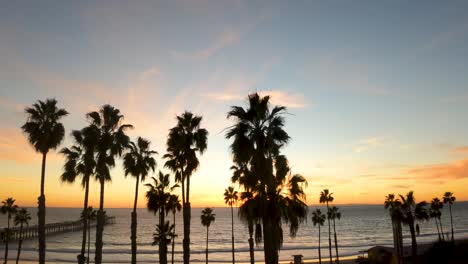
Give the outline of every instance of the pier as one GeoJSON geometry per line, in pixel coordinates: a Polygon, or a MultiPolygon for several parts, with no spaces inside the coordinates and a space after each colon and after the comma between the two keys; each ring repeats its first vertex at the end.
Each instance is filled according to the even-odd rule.
{"type": "MultiPolygon", "coordinates": [[[[62,233],[79,231],[83,229],[83,220],[77,220],[75,221],[67,221],[56,223],[52,223],[46,224],[45,229],[46,236],[62,233]]],[[[31,239],[38,237],[38,225],[32,226],[24,226],[21,233],[19,227],[14,227],[10,228],[10,241],[22,239],[24,240],[31,239]]],[[[104,225],[113,224],[115,223],[115,217],[111,216],[112,217],[106,217],[105,220],[104,225]]],[[[90,222],[90,227],[96,227],[96,220],[90,222]]],[[[2,232],[6,231],[6,227],[5,229],[1,230],[2,232]]]]}

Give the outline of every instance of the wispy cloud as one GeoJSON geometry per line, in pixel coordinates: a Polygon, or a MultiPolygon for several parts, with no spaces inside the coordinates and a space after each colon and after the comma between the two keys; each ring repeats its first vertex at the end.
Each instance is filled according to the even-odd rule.
{"type": "Polygon", "coordinates": [[[409,170],[407,172],[410,176],[415,177],[419,179],[432,180],[442,180],[459,179],[463,179],[468,178],[468,159],[463,159],[465,160],[460,160],[448,163],[438,164],[433,164],[416,167],[409,170]]]}
{"type": "Polygon", "coordinates": [[[365,139],[358,142],[354,149],[354,152],[360,153],[368,150],[374,148],[384,145],[385,139],[384,137],[373,137],[371,138],[365,139]]]}
{"type": "MultiPolygon", "coordinates": [[[[279,105],[284,106],[290,108],[304,108],[308,106],[305,98],[303,94],[299,93],[290,93],[286,91],[278,90],[269,90],[267,91],[257,91],[262,96],[270,96],[271,103],[275,105],[279,105]]],[[[205,94],[204,96],[212,100],[225,102],[228,101],[240,101],[245,99],[250,92],[244,91],[242,92],[231,92],[209,93],[205,94]]]]}
{"type": "Polygon", "coordinates": [[[453,149],[454,153],[461,154],[468,154],[468,146],[459,146],[461,147],[457,147],[453,149]]]}
{"type": "Polygon", "coordinates": [[[430,40],[424,44],[421,50],[423,52],[429,52],[442,47],[449,45],[449,44],[462,38],[468,33],[468,22],[462,22],[445,31],[440,32],[432,36],[430,40]]]}

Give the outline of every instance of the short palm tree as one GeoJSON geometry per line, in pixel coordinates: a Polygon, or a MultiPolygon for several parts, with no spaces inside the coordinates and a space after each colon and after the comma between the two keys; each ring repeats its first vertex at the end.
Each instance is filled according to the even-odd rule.
{"type": "Polygon", "coordinates": [[[232,239],[232,263],[234,264],[235,262],[235,252],[234,237],[233,210],[233,205],[236,204],[236,203],[238,199],[238,192],[234,190],[234,188],[230,186],[226,190],[225,188],[224,197],[224,202],[231,207],[231,215],[232,239]]]}
{"type": "Polygon", "coordinates": [[[403,215],[401,207],[402,205],[398,198],[395,198],[395,194],[389,194],[386,198],[384,205],[385,209],[388,209],[391,217],[394,243],[394,247],[396,250],[396,254],[398,259],[398,263],[401,263],[403,248],[402,225],[403,215]]]}
{"type": "MultiPolygon", "coordinates": [[[[178,185],[170,186],[169,174],[164,174],[159,170],[158,178],[152,177],[154,184],[145,184],[149,189],[146,194],[147,202],[147,208],[155,214],[159,212],[159,223],[157,226],[157,230],[161,231],[160,235],[161,234],[165,234],[166,229],[164,229],[166,224],[165,217],[170,210],[171,209],[170,205],[171,193],[178,185]]],[[[167,263],[167,239],[158,239],[159,245],[159,263],[163,264],[167,263]]]]}
{"type": "Polygon", "coordinates": [[[39,263],[44,264],[45,262],[46,247],[45,232],[45,218],[46,214],[45,197],[45,176],[46,158],[49,151],[54,150],[58,147],[64,138],[65,130],[63,124],[59,121],[69,113],[65,110],[57,107],[57,101],[54,99],[48,99],[44,101],[39,100],[30,107],[26,107],[25,111],[28,117],[26,123],[21,127],[24,133],[27,134],[28,140],[37,152],[39,152],[42,156],[40,195],[38,199],[38,227],[39,257],[39,263]]]}
{"type": "Polygon", "coordinates": [[[209,231],[209,227],[213,221],[214,223],[216,214],[214,214],[212,209],[210,208],[205,208],[202,212],[201,217],[200,215],[202,225],[205,226],[206,226],[207,230],[206,243],[206,264],[208,264],[208,247],[209,231]]]}
{"type": "Polygon", "coordinates": [[[31,217],[29,213],[26,209],[23,208],[18,211],[17,212],[15,216],[14,221],[15,226],[20,226],[20,230],[19,231],[20,235],[19,238],[17,254],[16,263],[17,264],[19,263],[20,255],[22,246],[23,238],[22,236],[23,230],[24,225],[28,226],[30,219],[31,221],[31,217]]]}
{"type": "Polygon", "coordinates": [[[173,233],[171,237],[172,241],[171,259],[171,263],[174,264],[174,257],[175,243],[175,239],[177,236],[175,232],[176,222],[175,223],[176,212],[180,212],[182,208],[179,197],[178,195],[171,195],[169,199],[169,206],[170,210],[173,214],[173,233]]]}
{"type": "Polygon", "coordinates": [[[417,245],[415,227],[415,222],[418,221],[427,220],[429,217],[426,207],[427,203],[424,201],[417,203],[416,202],[413,191],[411,191],[405,196],[399,195],[401,200],[402,219],[404,224],[408,225],[410,230],[411,235],[412,247],[412,255],[415,259],[417,255],[417,245]]]}
{"type": "Polygon", "coordinates": [[[165,167],[171,169],[175,174],[176,182],[181,182],[182,192],[183,218],[184,229],[183,244],[183,254],[184,264],[190,264],[190,224],[191,220],[190,193],[190,179],[192,174],[199,166],[199,161],[196,153],[202,155],[207,148],[207,141],[208,131],[201,127],[202,116],[197,116],[190,112],[185,112],[177,118],[177,125],[170,129],[167,141],[167,154],[163,155],[166,160],[165,167]]]}
{"type": "Polygon", "coordinates": [[[441,209],[443,208],[443,204],[440,200],[439,198],[433,198],[433,200],[431,201],[429,213],[429,217],[434,219],[437,227],[439,241],[444,240],[444,234],[441,219],[441,209]]]}
{"type": "MultiPolygon", "coordinates": [[[[63,172],[61,176],[61,181],[71,183],[75,182],[76,178],[81,175],[81,185],[85,190],[83,210],[88,209],[88,202],[90,178],[95,172],[96,164],[94,156],[97,140],[97,135],[94,130],[86,129],[81,130],[76,130],[71,133],[74,140],[74,145],[69,148],[64,148],[59,152],[65,156],[65,163],[63,168],[63,172]]],[[[86,217],[82,218],[83,223],[83,227],[81,251],[77,258],[79,264],[84,264],[86,260],[85,255],[88,225],[86,217]]]]}
{"type": "Polygon", "coordinates": [[[150,150],[150,141],[147,140],[140,137],[138,137],[136,145],[134,142],[130,142],[129,146],[129,150],[124,156],[124,160],[123,164],[126,177],[129,173],[136,178],[135,197],[134,199],[133,210],[131,214],[131,242],[132,256],[131,263],[136,264],[137,244],[137,214],[136,210],[137,206],[138,195],[139,181],[145,181],[146,177],[150,171],[154,172],[156,165],[156,161],[152,156],[158,152],[150,150]]]}
{"type": "Polygon", "coordinates": [[[320,209],[316,209],[316,210],[312,212],[312,221],[314,226],[318,226],[318,247],[319,263],[321,264],[321,244],[320,240],[321,236],[320,226],[323,226],[325,221],[326,216],[322,213],[320,209]]]}
{"type": "Polygon", "coordinates": [[[10,230],[10,221],[12,217],[16,214],[18,207],[15,203],[15,199],[14,199],[10,197],[3,201],[2,202],[2,207],[0,208],[0,212],[7,215],[7,227],[5,231],[5,238],[4,236],[5,244],[5,254],[4,263],[6,264],[8,260],[8,250],[9,240],[11,235],[10,230]]]}
{"type": "MultiPolygon", "coordinates": [[[[249,241],[250,263],[255,264],[254,249],[254,225],[257,224],[260,219],[258,212],[259,206],[259,199],[255,199],[254,194],[248,191],[240,193],[240,199],[242,203],[239,208],[239,215],[240,219],[247,223],[249,236],[248,243],[249,241]]],[[[258,235],[261,236],[261,234],[258,235]]],[[[256,241],[259,242],[261,241],[256,241]]]]}
{"type": "Polygon", "coordinates": [[[444,205],[445,204],[449,204],[450,215],[451,225],[451,238],[453,242],[454,240],[454,235],[453,222],[452,211],[452,207],[455,201],[456,201],[456,197],[454,196],[452,192],[445,192],[443,198],[444,205]]]}
{"type": "Polygon", "coordinates": [[[90,256],[89,258],[90,253],[90,249],[91,233],[91,222],[96,220],[97,212],[97,210],[94,210],[92,206],[90,206],[83,210],[81,216],[82,219],[85,218],[87,219],[87,228],[88,236],[87,255],[87,264],[91,263],[90,262],[90,256]]]}
{"type": "Polygon", "coordinates": [[[339,208],[335,207],[337,206],[332,206],[328,212],[327,217],[331,219],[333,222],[334,239],[336,255],[336,262],[339,264],[339,260],[338,247],[335,222],[336,219],[339,220],[341,219],[341,212],[339,212],[339,208]]]}
{"type": "Polygon", "coordinates": [[[159,245],[163,244],[167,245],[171,241],[171,237],[173,234],[174,225],[171,225],[167,220],[163,225],[159,224],[156,225],[156,229],[154,234],[153,232],[153,241],[152,245],[159,245]]]}
{"type": "Polygon", "coordinates": [[[104,209],[104,190],[105,182],[111,180],[110,169],[115,167],[115,158],[120,157],[128,146],[130,141],[129,137],[125,133],[127,129],[132,128],[132,126],[127,124],[121,124],[124,118],[119,109],[109,105],[104,105],[97,111],[86,114],[90,126],[84,128],[85,133],[91,133],[97,136],[95,152],[94,154],[96,165],[95,175],[100,185],[100,191],[99,210],[97,214],[96,235],[95,264],[101,264],[102,260],[103,236],[105,218],[104,209]]]}
{"type": "MultiPolygon", "coordinates": [[[[334,198],[332,196],[333,193],[330,193],[328,189],[324,189],[320,194],[320,198],[319,199],[320,203],[325,203],[327,207],[327,215],[329,211],[330,210],[329,203],[329,202],[333,202],[334,198]]],[[[328,227],[329,243],[329,251],[330,263],[332,263],[332,259],[331,240],[331,227],[330,218],[327,219],[328,223],[328,227]]]]}

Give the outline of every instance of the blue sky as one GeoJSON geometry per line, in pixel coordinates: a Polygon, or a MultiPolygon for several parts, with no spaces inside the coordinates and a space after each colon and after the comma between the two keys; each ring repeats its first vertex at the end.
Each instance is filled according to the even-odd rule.
{"type": "MultiPolygon", "coordinates": [[[[338,203],[380,203],[389,191],[402,193],[412,189],[425,200],[441,194],[448,189],[461,193],[468,182],[468,124],[466,116],[468,112],[468,3],[464,1],[178,1],[71,1],[8,1],[0,5],[0,111],[1,125],[0,176],[14,188],[0,190],[0,194],[18,196],[23,203],[35,204],[35,197],[15,193],[23,186],[35,190],[39,174],[38,158],[27,145],[19,129],[25,118],[22,109],[36,100],[55,96],[72,114],[64,120],[68,132],[85,126],[84,114],[107,102],[119,108],[136,128],[130,135],[148,137],[159,152],[163,154],[167,130],[175,124],[174,116],[186,109],[204,115],[204,126],[210,131],[209,148],[193,181],[194,199],[201,206],[207,203],[220,206],[223,191],[229,184],[230,171],[229,142],[224,139],[223,129],[231,124],[225,117],[230,106],[243,104],[248,93],[258,91],[272,96],[273,103],[288,106],[287,129],[293,139],[285,150],[296,173],[304,174],[309,180],[310,203],[315,203],[320,189],[328,187],[335,191],[338,203]],[[365,185],[365,191],[355,188],[365,185]],[[203,192],[208,186],[213,192],[203,192]]],[[[80,187],[60,184],[57,179],[63,162],[61,157],[54,156],[48,168],[48,182],[52,204],[61,205],[60,198],[65,194],[71,195],[72,204],[80,205],[80,187]]],[[[125,179],[119,165],[109,190],[109,206],[130,207],[133,188],[126,188],[134,179],[125,179]]],[[[71,143],[67,136],[64,146],[71,143]]]]}

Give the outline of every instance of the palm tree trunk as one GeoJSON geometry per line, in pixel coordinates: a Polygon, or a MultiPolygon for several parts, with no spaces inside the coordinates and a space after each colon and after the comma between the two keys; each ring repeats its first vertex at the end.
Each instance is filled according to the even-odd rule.
{"type": "Polygon", "coordinates": [[[174,264],[174,256],[175,240],[175,225],[176,227],[175,220],[175,215],[176,213],[174,209],[173,214],[173,223],[174,227],[173,231],[174,235],[172,239],[172,248],[171,259],[171,263],[174,264]]]}
{"type": "Polygon", "coordinates": [[[318,250],[319,260],[319,264],[321,264],[321,246],[320,239],[321,241],[320,227],[320,223],[318,226],[319,230],[319,234],[318,245],[318,250]]]}
{"type": "Polygon", "coordinates": [[[333,219],[333,223],[334,237],[335,246],[336,256],[336,262],[339,264],[339,260],[338,247],[337,239],[336,230],[335,223],[335,219],[333,219]]]}
{"type": "Polygon", "coordinates": [[[44,192],[45,186],[45,174],[46,160],[47,152],[43,153],[42,159],[41,178],[40,195],[38,199],[38,231],[39,253],[39,264],[45,264],[46,247],[45,234],[45,217],[46,213],[45,202],[45,196],[44,192]]]}
{"type": "Polygon", "coordinates": [[[103,237],[104,225],[104,175],[103,175],[101,176],[100,177],[100,202],[99,209],[97,215],[96,234],[95,255],[95,264],[101,264],[102,260],[103,237]]]}
{"type": "Polygon", "coordinates": [[[441,236],[443,240],[445,240],[444,233],[441,220],[439,217],[438,219],[440,227],[441,236]]]}
{"type": "Polygon", "coordinates": [[[442,241],[441,235],[439,227],[439,224],[436,217],[434,217],[435,222],[436,224],[438,235],[439,241],[442,241]]]}
{"type": "Polygon", "coordinates": [[[89,258],[90,253],[90,249],[91,235],[90,222],[92,221],[88,221],[88,241],[87,256],[87,264],[89,264],[90,260],[90,256],[89,258]]]}
{"type": "Polygon", "coordinates": [[[449,204],[450,213],[451,227],[451,237],[453,243],[454,240],[454,236],[453,223],[452,210],[452,206],[453,205],[449,204]]]}
{"type": "Polygon", "coordinates": [[[19,262],[19,261],[21,250],[23,240],[22,237],[23,228],[23,224],[21,224],[20,227],[20,236],[19,240],[17,253],[16,264],[20,263],[19,262]]]}
{"type": "Polygon", "coordinates": [[[207,226],[207,230],[206,245],[206,264],[208,264],[208,241],[209,235],[208,237],[209,231],[209,226],[207,226]]]}
{"type": "MultiPolygon", "coordinates": [[[[163,236],[160,240],[159,243],[159,263],[162,264],[167,264],[167,249],[165,233],[160,234],[163,236]]],[[[164,220],[165,216],[164,207],[163,207],[159,209],[159,214],[160,228],[162,228],[164,227],[165,219],[164,220]]]]}
{"type": "Polygon", "coordinates": [[[415,230],[414,225],[414,221],[411,221],[409,226],[410,228],[411,237],[412,245],[412,257],[415,259],[417,256],[417,246],[415,230]]]}
{"type": "MultiPolygon", "coordinates": [[[[327,213],[328,226],[329,242],[329,253],[330,263],[333,263],[332,260],[331,238],[331,225],[330,220],[328,216],[328,215],[327,213]]],[[[329,208],[328,201],[327,202],[327,212],[329,212],[329,208]]]]}
{"type": "Polygon", "coordinates": [[[397,230],[398,246],[398,259],[399,263],[402,263],[403,247],[403,240],[402,229],[402,225],[400,220],[397,220],[396,225],[397,230]]]}
{"type": "Polygon", "coordinates": [[[235,251],[234,244],[234,233],[233,216],[233,207],[231,204],[231,217],[232,223],[231,228],[232,226],[232,263],[234,264],[235,262],[235,256],[234,249],[235,251]]]}
{"type": "Polygon", "coordinates": [[[11,217],[9,212],[8,215],[8,220],[6,232],[5,237],[5,256],[4,263],[7,264],[8,256],[8,248],[10,233],[10,219],[11,217]]]}
{"type": "Polygon", "coordinates": [[[132,213],[131,214],[131,249],[132,253],[131,262],[132,264],[136,264],[137,245],[136,241],[137,233],[137,214],[136,210],[137,204],[138,194],[139,180],[139,176],[138,174],[136,180],[135,195],[133,209],[132,213]]]}
{"type": "Polygon", "coordinates": [[[186,202],[184,205],[183,211],[184,215],[183,220],[184,218],[184,238],[183,242],[184,260],[184,264],[189,264],[190,262],[190,233],[191,215],[190,196],[189,198],[190,188],[190,177],[188,174],[186,177],[187,182],[186,189],[186,202]]]}
{"type": "Polygon", "coordinates": [[[249,218],[248,224],[249,236],[249,241],[248,239],[249,245],[250,259],[250,263],[253,264],[255,263],[254,251],[254,247],[253,230],[253,220],[252,222],[249,218]]]}
{"type": "Polygon", "coordinates": [[[265,263],[268,264],[277,264],[278,262],[277,251],[275,251],[274,240],[273,242],[272,232],[272,228],[271,219],[268,213],[268,205],[265,193],[262,198],[263,204],[263,215],[262,219],[263,225],[263,237],[264,245],[265,263]]]}
{"type": "MultiPolygon", "coordinates": [[[[79,254],[77,258],[79,264],[84,264],[86,259],[85,256],[86,244],[87,237],[88,220],[88,216],[87,215],[83,215],[83,220],[82,218],[83,223],[82,242],[80,256],[79,254]]],[[[86,176],[85,189],[85,193],[83,211],[85,213],[88,207],[89,185],[89,176],[90,175],[86,176]]]]}

